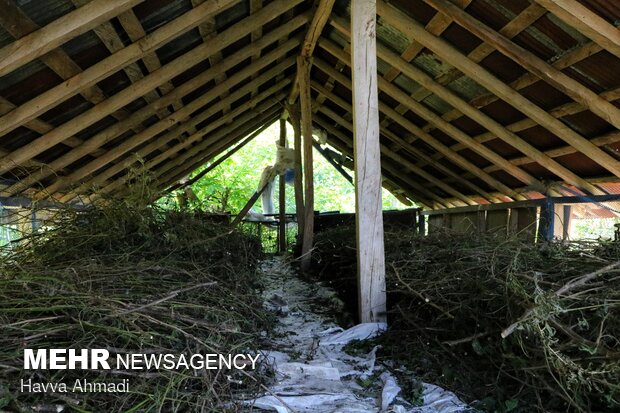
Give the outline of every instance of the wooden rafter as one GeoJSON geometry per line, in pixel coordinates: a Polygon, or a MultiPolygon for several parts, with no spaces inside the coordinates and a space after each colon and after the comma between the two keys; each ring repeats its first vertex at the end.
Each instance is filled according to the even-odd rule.
{"type": "MultiPolygon", "coordinates": [[[[208,16],[217,13],[235,3],[239,0],[209,0],[200,7],[187,12],[138,41],[120,50],[85,70],[80,74],[43,93],[0,118],[0,134],[5,134],[78,93],[83,89],[91,86],[104,78],[141,58],[172,39],[196,26],[208,16]]],[[[237,31],[245,32],[244,26],[237,26],[237,31]]],[[[160,84],[170,79],[162,78],[160,84]]],[[[136,91],[135,95],[142,96],[136,91]]],[[[145,93],[152,89],[148,89],[145,93]]]]}
{"type": "Polygon", "coordinates": [[[206,171],[212,170],[239,150],[261,133],[270,127],[277,118],[280,118],[281,107],[274,105],[267,113],[263,113],[264,117],[255,122],[253,126],[235,133],[228,134],[225,139],[221,139],[203,150],[199,151],[194,155],[185,163],[186,167],[183,168],[161,185],[164,188],[172,183],[176,183],[169,189],[172,190],[188,185],[179,181],[190,174],[197,169],[209,162],[208,169],[201,171],[199,175],[193,177],[190,182],[198,177],[203,177],[206,171]],[[223,153],[216,161],[211,162],[214,158],[223,153]],[[256,130],[256,125],[263,124],[256,130]]]}
{"type": "MultiPolygon", "coordinates": [[[[240,116],[244,114],[255,116],[252,112],[253,107],[264,100],[269,99],[267,103],[262,105],[265,109],[274,105],[278,102],[270,98],[291,82],[288,80],[283,80],[278,84],[257,95],[242,105],[229,112],[224,116],[216,121],[211,123],[185,140],[164,151],[148,160],[145,164],[145,169],[152,169],[159,164],[164,163],[163,169],[167,170],[182,163],[186,158],[181,157],[172,159],[172,156],[178,154],[184,150],[193,151],[197,147],[204,146],[205,137],[218,127],[235,120],[235,116],[240,116]],[[190,145],[195,144],[193,148],[190,145]]],[[[82,193],[87,191],[104,183],[107,179],[124,170],[128,170],[141,158],[147,157],[150,153],[158,149],[166,140],[166,134],[160,138],[125,158],[125,163],[120,167],[113,167],[107,169],[92,179],[87,181],[72,192],[78,193],[82,193]]],[[[223,105],[231,102],[229,95],[218,108],[223,111],[223,105]]],[[[211,144],[210,138],[206,140],[211,144]]]]}
{"type": "MultiPolygon", "coordinates": [[[[406,184],[408,196],[415,201],[426,206],[431,206],[434,202],[444,208],[455,206],[427,189],[416,180],[412,179],[400,168],[387,159],[382,159],[382,169],[387,173],[406,184]]],[[[314,122],[327,131],[329,137],[334,138],[338,138],[339,142],[332,139],[329,142],[335,146],[340,151],[350,157],[353,157],[352,131],[341,125],[339,121],[341,118],[335,120],[319,114],[314,117],[314,122]],[[345,134],[342,129],[346,130],[345,134]]]]}
{"type": "Polygon", "coordinates": [[[108,0],[94,0],[89,3],[63,16],[46,26],[0,49],[0,76],[5,75],[52,50],[69,40],[97,26],[101,23],[142,2],[144,0],[119,0],[112,2],[108,0]]]}
{"type": "Polygon", "coordinates": [[[232,145],[256,129],[275,120],[278,116],[281,109],[278,100],[286,97],[286,94],[283,92],[277,95],[277,99],[271,99],[256,110],[247,113],[244,115],[254,115],[252,119],[247,120],[249,117],[240,117],[238,121],[235,119],[234,123],[230,123],[223,128],[211,134],[203,141],[180,155],[182,161],[172,166],[167,164],[162,164],[161,168],[155,171],[155,175],[164,183],[178,179],[187,175],[214,156],[220,151],[232,145]]]}
{"type": "MultiPolygon", "coordinates": [[[[398,29],[407,35],[414,37],[422,43],[445,61],[453,65],[479,83],[547,129],[614,174],[620,177],[620,162],[603,151],[569,127],[552,116],[501,81],[481,66],[473,62],[444,40],[431,35],[418,23],[412,20],[399,10],[379,0],[378,5],[379,13],[398,29]]],[[[454,14],[458,13],[450,9],[454,14]]]]}
{"type": "MultiPolygon", "coordinates": [[[[491,196],[485,191],[469,181],[462,178],[456,173],[442,164],[433,161],[432,166],[449,176],[451,176],[458,180],[461,185],[471,188],[476,193],[482,196],[490,202],[503,202],[491,196]]],[[[417,149],[402,138],[388,129],[383,127],[380,132],[393,142],[393,144],[403,149],[418,159],[426,159],[429,157],[417,149]]],[[[346,102],[341,98],[326,89],[316,82],[312,82],[312,87],[321,95],[335,103],[346,111],[350,110],[350,104],[346,102]]],[[[314,109],[318,110],[317,105],[314,109]]],[[[391,148],[396,153],[397,151],[391,148]]]]}
{"type": "Polygon", "coordinates": [[[494,47],[503,54],[522,66],[529,71],[555,87],[578,102],[586,106],[593,112],[612,125],[620,129],[620,109],[601,98],[581,83],[555,68],[531,52],[513,42],[464,11],[445,0],[423,0],[428,4],[445,14],[449,15],[459,24],[494,47]]]}
{"type": "Polygon", "coordinates": [[[562,20],[566,23],[575,28],[581,33],[585,35],[611,53],[620,58],[620,31],[614,26],[576,0],[534,0],[539,4],[562,20]]]}
{"type": "MultiPolygon", "coordinates": [[[[473,205],[477,203],[470,198],[451,186],[443,183],[443,182],[427,172],[417,167],[411,162],[407,160],[403,157],[390,150],[386,145],[381,145],[381,153],[387,157],[392,159],[405,168],[423,179],[434,183],[445,192],[450,194],[461,200],[464,204],[473,205]]],[[[342,126],[349,131],[353,133],[353,125],[335,112],[325,106],[321,106],[318,110],[342,126]]]]}
{"type": "MultiPolygon", "coordinates": [[[[409,96],[394,85],[383,79],[379,79],[379,88],[400,102],[406,104],[409,108],[420,116],[434,123],[457,141],[461,142],[491,161],[500,165],[527,184],[538,184],[537,180],[524,171],[516,169],[510,163],[488,148],[481,145],[453,125],[441,120],[439,116],[409,96]]],[[[458,161],[461,166],[477,173],[481,172],[479,168],[472,167],[471,163],[462,161],[465,160],[458,157],[444,145],[431,136],[425,133],[412,123],[408,121],[406,129],[417,135],[436,149],[443,151],[450,156],[452,160],[458,161]]],[[[346,64],[350,64],[350,58],[347,51],[341,49],[326,39],[322,39],[319,43],[323,48],[346,64]]],[[[485,180],[502,191],[508,196],[519,197],[516,193],[483,172],[479,177],[485,180]]],[[[380,103],[380,110],[392,118],[403,118],[396,111],[380,103]]],[[[322,70],[329,70],[325,66],[320,66],[322,70]]],[[[339,77],[334,72],[330,76],[339,77]]]]}
{"type": "MultiPolygon", "coordinates": [[[[195,158],[200,156],[207,157],[214,147],[231,144],[257,125],[277,116],[278,108],[276,99],[271,98],[260,106],[260,110],[252,110],[246,111],[237,117],[228,117],[235,122],[228,122],[215,131],[209,134],[200,144],[190,148],[171,163],[151,162],[145,163],[144,168],[153,171],[153,175],[160,181],[160,186],[168,184],[168,181],[175,182],[171,178],[182,177],[199,167],[201,163],[197,163],[195,158]]],[[[96,192],[90,199],[95,199],[104,194],[120,191],[130,178],[130,173],[116,179],[96,192]]],[[[203,157],[202,163],[207,162],[203,157]]],[[[280,98],[285,94],[281,93],[280,98]]]]}
{"type": "MultiPolygon", "coordinates": [[[[210,42],[199,46],[195,48],[164,66],[156,72],[149,75],[91,109],[27,145],[23,146],[3,159],[3,163],[0,167],[0,174],[5,172],[32,158],[43,151],[62,141],[65,136],[70,135],[99,120],[112,111],[129,103],[137,96],[150,90],[180,73],[186,68],[199,62],[211,53],[222,48],[247,34],[254,27],[270,20],[281,13],[283,0],[277,0],[254,15],[245,19],[243,24],[236,25],[220,34],[210,42]]],[[[306,20],[306,16],[302,15],[288,23],[297,24],[306,20]]],[[[210,2],[205,2],[202,6],[208,6],[210,2]]],[[[99,66],[102,62],[85,71],[99,66]]],[[[38,99],[36,97],[26,105],[38,99]]],[[[126,50],[139,42],[122,50],[126,50]]],[[[186,16],[191,11],[180,17],[186,16]]],[[[167,25],[158,30],[166,28],[167,25]]],[[[154,35],[157,31],[148,36],[154,35]]]]}
{"type": "MultiPolygon", "coordinates": [[[[137,146],[149,141],[153,137],[166,130],[171,123],[166,119],[153,125],[120,144],[101,157],[92,161],[76,170],[66,177],[57,180],[41,193],[52,195],[69,185],[73,185],[92,173],[105,166],[111,161],[127,153],[137,146]]],[[[251,88],[266,82],[280,70],[283,70],[293,65],[293,59],[290,58],[234,92],[219,102],[210,106],[199,114],[178,125],[158,139],[158,147],[169,142],[213,116],[223,109],[223,105],[230,104],[250,92],[251,88]]],[[[232,76],[199,98],[191,102],[178,112],[182,116],[188,115],[217,98],[222,91],[227,91],[230,85],[243,81],[245,76],[232,76]]],[[[195,133],[181,143],[188,144],[200,138],[203,134],[195,133]]],[[[92,187],[92,181],[101,181],[102,177],[98,176],[83,185],[92,187]]],[[[281,87],[288,82],[284,80],[274,87],[281,87]]]]}
{"type": "MultiPolygon", "coordinates": [[[[419,137],[433,148],[443,154],[455,164],[477,176],[484,181],[504,194],[518,199],[520,196],[509,188],[457,153],[451,150],[445,145],[432,136],[422,131],[420,128],[390,107],[381,102],[379,102],[379,110],[392,119],[404,128],[419,137]]],[[[315,65],[330,76],[331,76],[346,87],[350,88],[350,79],[341,74],[336,72],[330,67],[322,61],[317,59],[315,65]]],[[[338,101],[331,92],[324,91],[324,96],[337,103],[338,101]]],[[[413,140],[413,134],[407,142],[408,146],[413,140]]]]}
{"type": "MultiPolygon", "coordinates": [[[[181,98],[207,83],[220,73],[236,65],[250,56],[256,47],[264,47],[273,42],[281,36],[285,36],[304,22],[302,18],[271,32],[254,45],[250,45],[245,47],[218,64],[184,83],[157,101],[133,113],[131,117],[111,126],[92,137],[84,144],[57,158],[44,168],[40,169],[0,192],[3,196],[9,196],[21,192],[30,186],[62,169],[131,128],[134,124],[142,122],[162,108],[181,98]]],[[[266,55],[251,68],[242,70],[239,76],[245,76],[255,70],[259,70],[273,62],[274,58],[278,60],[300,43],[299,37],[287,41],[266,55]]]]}

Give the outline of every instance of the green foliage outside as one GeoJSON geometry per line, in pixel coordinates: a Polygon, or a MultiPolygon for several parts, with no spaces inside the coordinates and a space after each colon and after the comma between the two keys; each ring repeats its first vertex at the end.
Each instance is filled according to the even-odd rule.
{"type": "MultiPolygon", "coordinates": [[[[204,177],[195,183],[192,187],[199,200],[202,208],[213,211],[229,211],[235,213],[241,209],[256,190],[264,167],[274,164],[276,153],[275,143],[279,140],[279,122],[277,122],[204,177]]],[[[328,211],[354,212],[355,206],[355,195],[353,186],[315,149],[313,154],[314,162],[315,210],[328,211]]],[[[401,203],[390,193],[383,189],[383,209],[401,209],[407,207],[401,203]]],[[[295,213],[294,192],[292,186],[287,186],[286,194],[287,200],[287,213],[295,213]]],[[[293,130],[287,122],[287,136],[291,146],[293,138],[293,130]]],[[[273,198],[277,211],[278,184],[273,198]]],[[[192,177],[208,166],[207,164],[193,172],[192,177]]],[[[257,211],[261,211],[260,199],[253,208],[257,211]]]]}

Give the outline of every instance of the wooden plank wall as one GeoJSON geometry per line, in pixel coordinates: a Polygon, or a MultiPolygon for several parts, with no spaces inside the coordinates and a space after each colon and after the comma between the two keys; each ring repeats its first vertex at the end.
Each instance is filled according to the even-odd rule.
{"type": "Polygon", "coordinates": [[[534,241],[536,236],[538,212],[536,207],[521,207],[519,208],[508,208],[499,210],[450,213],[431,215],[428,218],[428,230],[430,234],[439,231],[449,230],[455,233],[492,233],[501,236],[517,236],[525,240],[529,240],[534,241]]]}

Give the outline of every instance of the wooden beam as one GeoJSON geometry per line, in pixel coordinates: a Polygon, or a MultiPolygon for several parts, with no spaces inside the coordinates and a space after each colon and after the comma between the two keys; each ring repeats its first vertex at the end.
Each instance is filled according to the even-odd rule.
{"type": "Polygon", "coordinates": [[[565,167],[561,165],[530,144],[525,141],[514,133],[505,128],[499,123],[483,112],[470,105],[454,93],[437,82],[420,70],[402,60],[399,56],[384,47],[379,47],[378,57],[397,67],[407,76],[446,102],[462,112],[472,120],[484,127],[490,132],[541,165],[571,184],[591,194],[602,195],[601,191],[565,167]]]}
{"type": "MultiPolygon", "coordinates": [[[[439,179],[427,172],[415,166],[401,155],[397,154],[384,145],[380,145],[380,149],[381,153],[393,160],[402,167],[412,172],[425,180],[435,183],[439,188],[461,200],[464,204],[471,205],[477,204],[476,202],[451,186],[446,184],[439,179]]],[[[333,111],[325,106],[321,106],[318,110],[331,119],[352,132],[353,132],[353,125],[349,122],[333,111]]],[[[439,202],[441,198],[432,194],[428,194],[431,198],[439,202]]],[[[415,187],[423,190],[421,185],[417,184],[415,187]]]]}
{"type": "Polygon", "coordinates": [[[385,271],[385,261],[383,231],[380,146],[376,45],[376,4],[374,0],[354,0],[351,4],[352,62],[354,137],[354,149],[356,201],[356,221],[360,322],[387,322],[385,271]]]}
{"type": "MultiPolygon", "coordinates": [[[[503,202],[493,197],[480,188],[476,185],[462,178],[456,173],[438,162],[431,163],[437,169],[448,175],[453,177],[458,180],[460,184],[466,187],[469,187],[491,202],[503,202]]],[[[388,137],[395,145],[399,145],[408,152],[420,160],[429,158],[428,156],[417,149],[402,138],[388,129],[384,128],[380,130],[384,136],[388,137]]],[[[312,87],[316,89],[324,96],[348,112],[352,110],[351,105],[330,91],[328,91],[317,83],[313,81],[312,87]]],[[[409,121],[403,117],[401,120],[404,124],[408,125],[409,121]]],[[[380,103],[379,107],[382,111],[382,104],[380,103]]],[[[346,87],[350,88],[350,84],[346,87]]]]}
{"type": "MultiPolygon", "coordinates": [[[[201,179],[214,169],[233,155],[254,139],[259,134],[266,129],[261,128],[256,132],[253,133],[234,146],[234,148],[228,150],[225,154],[221,156],[215,161],[209,164],[208,167],[203,170],[197,174],[187,181],[182,183],[180,182],[167,189],[170,191],[173,191],[182,187],[189,187],[201,179]]],[[[204,160],[208,162],[209,158],[204,160]]],[[[219,153],[214,155],[215,156],[219,155],[219,153]]]]}
{"type": "MultiPolygon", "coordinates": [[[[442,131],[490,161],[501,166],[516,178],[525,183],[530,185],[541,184],[536,179],[525,171],[518,168],[511,164],[505,159],[489,148],[480,144],[454,125],[445,121],[432,110],[412,98],[406,93],[393,84],[385,81],[384,79],[379,79],[379,86],[381,90],[391,95],[394,99],[407,107],[419,116],[435,125],[442,131]]],[[[321,39],[321,46],[334,55],[347,63],[349,57],[348,53],[343,50],[338,49],[334,44],[325,39],[321,39]]]]}
{"type": "Polygon", "coordinates": [[[303,233],[304,225],[303,221],[305,216],[304,211],[303,177],[302,164],[302,145],[301,114],[298,105],[292,104],[287,104],[287,113],[294,132],[294,167],[295,171],[294,184],[295,204],[298,233],[298,239],[303,240],[303,233]]]}
{"type": "Polygon", "coordinates": [[[620,58],[620,30],[591,10],[577,1],[573,0],[534,0],[539,4],[563,21],[577,30],[582,34],[594,41],[615,56],[620,58]]]}
{"type": "MultiPolygon", "coordinates": [[[[40,193],[45,196],[54,194],[69,186],[81,181],[85,177],[105,166],[112,160],[122,156],[164,130],[167,124],[163,121],[148,128],[142,133],[136,135],[122,143],[98,159],[94,160],[78,169],[65,178],[57,180],[40,193]]],[[[140,151],[151,150],[142,156],[143,156],[176,138],[187,131],[216,114],[227,104],[231,104],[251,91],[255,85],[264,83],[281,68],[293,63],[292,58],[282,63],[271,72],[267,72],[260,77],[231,94],[225,99],[209,107],[204,111],[168,132],[140,151]]],[[[215,87],[213,93],[209,93],[182,108],[189,113],[203,106],[207,102],[217,98],[217,88],[226,88],[227,83],[232,83],[237,79],[230,77],[227,81],[215,87]]],[[[110,168],[88,182],[83,183],[77,191],[79,192],[102,183],[112,171],[119,172],[129,166],[125,164],[119,164],[110,168]]],[[[263,100],[291,82],[286,79],[257,96],[263,100]]],[[[203,133],[197,132],[180,143],[184,147],[198,140],[206,133],[203,128],[203,133]]],[[[158,155],[158,159],[164,159],[175,152],[171,149],[158,155]]],[[[240,107],[246,110],[256,104],[257,100],[253,99],[240,107]]],[[[204,129],[212,128],[224,119],[230,118],[228,115],[208,125],[204,129]]],[[[131,165],[136,161],[135,157],[131,156],[131,165]]],[[[228,113],[238,113],[239,107],[233,112],[228,113]]]]}
{"type": "Polygon", "coordinates": [[[153,169],[156,163],[149,164],[149,168],[153,170],[155,176],[161,181],[165,181],[178,176],[178,178],[186,175],[186,173],[179,175],[178,171],[186,168],[186,164],[190,166],[190,171],[195,169],[219,151],[225,149],[238,140],[255,130],[276,119],[279,111],[279,100],[284,98],[286,95],[283,91],[275,99],[271,99],[257,109],[246,113],[239,117],[239,122],[234,124],[229,122],[222,128],[212,133],[205,139],[193,147],[189,148],[176,159],[163,163],[158,169],[153,169]]]}
{"type": "MultiPolygon", "coordinates": [[[[204,129],[205,138],[174,159],[170,159],[170,153],[179,152],[184,148],[181,144],[170,148],[163,153],[147,161],[143,166],[145,170],[149,170],[158,181],[167,183],[171,177],[181,177],[194,170],[200,166],[199,161],[204,162],[207,155],[219,147],[224,148],[242,133],[246,134],[256,129],[257,125],[265,122],[274,116],[278,110],[276,98],[266,102],[256,111],[246,108],[242,111],[230,111],[226,116],[204,129]],[[231,119],[235,119],[235,123],[227,122],[231,119]],[[197,160],[193,158],[197,156],[202,156],[197,160]]],[[[128,173],[117,178],[110,183],[106,183],[106,179],[112,177],[123,170],[102,174],[101,179],[93,180],[88,184],[84,184],[62,197],[60,201],[67,202],[77,196],[95,190],[94,194],[89,197],[94,200],[99,199],[103,194],[118,192],[125,183],[133,176],[128,173]]],[[[127,159],[125,164],[126,168],[130,168],[132,164],[136,164],[136,159],[127,159]]],[[[278,97],[283,98],[285,93],[281,93],[278,97]]]]}
{"type": "Polygon", "coordinates": [[[472,62],[451,45],[445,41],[429,34],[422,26],[394,7],[386,4],[383,0],[378,0],[379,13],[399,30],[408,36],[414,37],[435,53],[445,61],[453,65],[486,88],[491,91],[548,130],[571,145],[614,174],[620,177],[620,162],[606,153],[573,130],[521,95],[479,65],[472,62]]]}
{"type": "MultiPolygon", "coordinates": [[[[43,93],[0,118],[0,135],[4,135],[24,123],[43,113],[74,95],[81,90],[94,84],[155,50],[172,39],[190,30],[210,15],[220,12],[238,2],[240,0],[209,0],[199,7],[189,11],[151,33],[137,42],[122,49],[85,70],[80,74],[43,93]]],[[[189,60],[189,56],[195,56],[197,49],[204,53],[205,49],[199,46],[184,55],[189,61],[181,61],[175,58],[176,64],[184,70],[189,66],[199,62],[197,56],[189,60]]],[[[231,37],[229,44],[246,34],[246,26],[242,24],[232,28],[228,33],[231,37]]],[[[160,69],[152,75],[160,80],[158,85],[169,80],[160,69]]],[[[143,93],[149,92],[153,88],[147,88],[143,93]]]]}
{"type": "Polygon", "coordinates": [[[310,267],[314,233],[314,198],[313,153],[312,116],[312,108],[310,82],[310,77],[311,63],[308,57],[302,56],[297,57],[297,81],[299,85],[300,97],[300,110],[301,126],[303,145],[304,193],[304,225],[301,255],[301,267],[302,271],[308,271],[310,267]]]}
{"type": "MultiPolygon", "coordinates": [[[[286,252],[288,247],[286,235],[287,234],[286,203],[286,185],[285,174],[280,174],[279,179],[279,209],[278,207],[279,215],[278,240],[278,249],[280,253],[286,252]]],[[[283,148],[288,148],[287,135],[287,127],[285,119],[281,118],[279,121],[280,135],[279,142],[279,146],[283,148]]]]}
{"type": "MultiPolygon", "coordinates": [[[[15,4],[14,0],[0,0],[0,9],[3,11],[0,14],[0,25],[15,38],[19,39],[40,29],[40,27],[33,21],[15,4]]],[[[65,80],[79,74],[83,71],[80,66],[76,64],[62,48],[58,48],[40,56],[40,60],[60,77],[65,80]]],[[[96,85],[81,91],[81,95],[88,101],[95,104],[105,100],[106,96],[98,86],[96,85]]],[[[43,134],[54,128],[54,126],[39,119],[34,119],[24,124],[24,126],[41,134],[43,134]]],[[[0,115],[4,115],[17,107],[5,99],[1,97],[2,103],[0,110],[0,115]]],[[[74,147],[79,146],[83,141],[75,136],[67,137],[64,142],[67,146],[74,147]]],[[[129,114],[121,109],[113,114],[118,119],[126,118],[129,114]]],[[[94,152],[92,156],[98,156],[100,152],[94,152]]]]}
{"type": "MultiPolygon", "coordinates": [[[[568,52],[559,57],[551,62],[552,66],[559,70],[562,70],[575,64],[601,51],[603,49],[593,41],[568,52]]],[[[540,78],[529,72],[527,72],[508,85],[516,91],[522,90],[540,81],[540,78]]],[[[492,92],[475,97],[470,102],[471,105],[479,108],[486,107],[500,98],[492,92]]],[[[458,119],[462,115],[458,110],[453,110],[443,115],[444,119],[451,121],[458,119]]],[[[432,130],[432,125],[428,125],[423,128],[428,131],[432,130]]],[[[572,102],[568,105],[575,105],[582,107],[578,102],[572,102]]],[[[535,123],[528,118],[528,121],[535,123]]],[[[601,97],[605,98],[602,93],[601,97]]]]}
{"type": "MultiPolygon", "coordinates": [[[[312,56],[318,40],[330,16],[335,0],[319,0],[319,3],[314,13],[314,16],[309,26],[303,43],[301,49],[300,56],[308,58],[312,56]]],[[[288,98],[288,103],[293,104],[299,95],[298,83],[294,83],[288,98]]]]}
{"type": "MultiPolygon", "coordinates": [[[[389,163],[389,160],[382,160],[382,168],[386,174],[388,173],[397,178],[400,182],[404,182],[406,185],[396,184],[406,192],[409,197],[419,204],[429,207],[433,204],[428,199],[434,195],[421,186],[419,183],[414,180],[409,178],[402,170],[389,163]]],[[[338,128],[342,125],[333,125],[333,118],[328,121],[321,116],[315,116],[314,121],[320,126],[328,132],[328,142],[343,153],[352,158],[353,156],[353,144],[352,131],[348,129],[349,124],[346,128],[351,136],[347,136],[338,128]]],[[[440,204],[444,207],[452,206],[452,204],[440,204]]],[[[442,200],[438,196],[437,200],[442,200]]]]}
{"type": "MultiPolygon", "coordinates": [[[[494,46],[497,50],[570,97],[586,106],[593,112],[612,125],[620,130],[620,110],[614,105],[602,99],[595,93],[576,80],[563,73],[538,57],[533,53],[507,39],[503,36],[462,10],[445,0],[423,0],[428,4],[440,11],[451,16],[456,22],[486,42],[494,46]]],[[[600,154],[605,154],[593,145],[588,145],[583,141],[577,139],[574,146],[581,145],[584,150],[590,151],[589,157],[599,163],[606,161],[600,154]]]]}
{"type": "MultiPolygon", "coordinates": [[[[445,145],[431,135],[423,131],[413,123],[387,105],[380,103],[379,108],[382,112],[391,118],[435,149],[440,152],[457,165],[466,170],[472,173],[490,185],[506,195],[519,200],[520,195],[485,172],[481,169],[450,149],[445,145]]],[[[395,86],[388,83],[383,83],[380,79],[380,84],[384,86],[383,91],[398,101],[412,105],[412,109],[420,109],[421,104],[416,102],[405,93],[401,91],[395,86]]],[[[345,86],[350,85],[350,79],[339,73],[334,73],[333,70],[322,62],[317,60],[315,65],[336,79],[345,86]]],[[[331,53],[335,51],[324,38],[318,43],[331,53]]],[[[473,143],[463,132],[457,135],[463,143],[473,143]]],[[[344,51],[340,51],[336,57],[347,60],[349,55],[344,51]]],[[[428,110],[423,110],[426,115],[428,110]]]]}
{"type": "Polygon", "coordinates": [[[0,49],[0,77],[5,75],[56,48],[71,39],[95,27],[101,23],[142,2],[144,0],[118,0],[114,1],[104,0],[93,0],[88,4],[73,11],[63,16],[44,27],[0,49]]]}
{"type": "MultiPolygon", "coordinates": [[[[149,118],[154,113],[180,99],[212,80],[219,73],[228,70],[251,56],[256,47],[264,47],[293,30],[303,23],[303,18],[298,21],[292,21],[267,35],[254,45],[247,46],[212,68],[210,68],[179,86],[170,93],[157,101],[133,113],[131,117],[111,126],[105,130],[90,138],[87,142],[54,160],[44,168],[37,170],[10,187],[0,191],[4,195],[13,195],[26,189],[41,180],[57,172],[110,141],[135,125],[149,118]]],[[[261,70],[274,60],[282,57],[300,43],[300,38],[294,38],[287,41],[266,55],[249,68],[239,71],[239,76],[248,76],[254,70],[261,70]]]]}
{"type": "MultiPolygon", "coordinates": [[[[225,134],[219,131],[214,133],[198,145],[188,150],[193,152],[191,154],[185,153],[178,156],[188,156],[187,160],[183,161],[182,165],[168,169],[167,164],[163,164],[161,168],[154,170],[157,180],[161,183],[159,187],[165,189],[171,182],[175,182],[192,172],[249,134],[254,137],[266,130],[279,116],[280,107],[275,103],[270,108],[262,107],[259,109],[267,109],[267,113],[254,112],[255,118],[250,122],[240,125],[236,123],[232,126],[230,121],[225,127],[232,131],[225,134]],[[168,173],[163,173],[164,168],[168,173]]],[[[282,98],[286,97],[286,93],[282,93],[282,98]]]]}
{"type": "MultiPolygon", "coordinates": [[[[283,11],[281,7],[284,0],[277,0],[252,16],[247,18],[239,24],[232,27],[219,35],[210,42],[199,46],[153,73],[137,82],[86,112],[30,143],[21,147],[5,158],[0,166],[0,173],[3,173],[22,163],[63,140],[66,136],[80,130],[104,117],[106,113],[121,107],[134,99],[136,95],[143,93],[170,79],[183,71],[188,67],[203,60],[205,56],[230,44],[247,34],[256,26],[272,19],[283,11]]],[[[24,107],[22,106],[0,119],[0,129],[4,126],[1,122],[8,116],[24,107]]],[[[202,10],[213,2],[207,1],[200,8],[192,10],[202,10]]],[[[88,69],[83,74],[95,67],[106,63],[104,61],[88,69]]],[[[148,36],[154,35],[168,26],[165,26],[148,36]]],[[[25,105],[29,105],[38,98],[35,98],[25,105]]],[[[306,19],[302,16],[296,23],[306,19]]],[[[292,0],[296,2],[302,0],[292,0]]]]}
{"type": "MultiPolygon", "coordinates": [[[[583,112],[586,108],[575,102],[571,102],[559,106],[549,111],[549,114],[557,118],[583,112]]],[[[590,142],[600,147],[618,142],[620,142],[620,131],[614,131],[614,132],[590,139],[590,142]]],[[[537,124],[529,118],[526,118],[504,127],[512,132],[519,132],[536,126],[537,124]]],[[[549,157],[554,158],[578,152],[580,152],[569,145],[545,151],[544,154],[549,157]]],[[[620,99],[620,88],[604,92],[600,96],[609,101],[620,99]]],[[[486,132],[474,137],[475,140],[482,143],[495,139],[495,135],[489,132],[486,132]]],[[[528,156],[509,159],[510,162],[516,165],[522,165],[533,162],[528,156]]],[[[449,148],[455,151],[460,151],[466,147],[460,143],[456,143],[449,148]]],[[[497,165],[491,165],[484,168],[485,172],[493,172],[500,169],[497,165]]],[[[441,159],[441,154],[436,154],[430,157],[434,160],[441,159]]],[[[417,165],[423,167],[427,163],[423,162],[417,165]]],[[[449,112],[442,117],[447,120],[449,112]]]]}

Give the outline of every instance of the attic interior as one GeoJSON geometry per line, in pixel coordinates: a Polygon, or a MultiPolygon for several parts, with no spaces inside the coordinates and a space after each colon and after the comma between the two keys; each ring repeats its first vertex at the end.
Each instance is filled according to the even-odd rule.
{"type": "Polygon", "coordinates": [[[605,0],[0,0],[0,319],[0,409],[11,411],[367,411],[612,412],[620,409],[620,180],[620,2],[605,0]],[[106,349],[111,355],[173,353],[262,354],[261,366],[251,369],[152,369],[148,372],[70,370],[65,379],[115,383],[127,377],[131,391],[35,391],[32,382],[60,383],[53,369],[26,369],[27,349],[106,349]],[[193,186],[275,123],[281,130],[273,166],[254,177],[258,185],[241,210],[215,212],[191,206],[193,186]],[[355,184],[355,214],[317,212],[313,176],[313,147],[355,184]],[[605,236],[578,240],[573,229],[603,222],[605,236]],[[393,194],[408,209],[381,211],[381,188],[393,194]],[[179,203],[167,208],[159,201],[172,193],[179,203]],[[251,209],[263,197],[263,215],[251,209]],[[285,203],[286,190],[294,192],[293,205],[285,203]],[[278,184],[279,200],[271,195],[278,184]]]}

